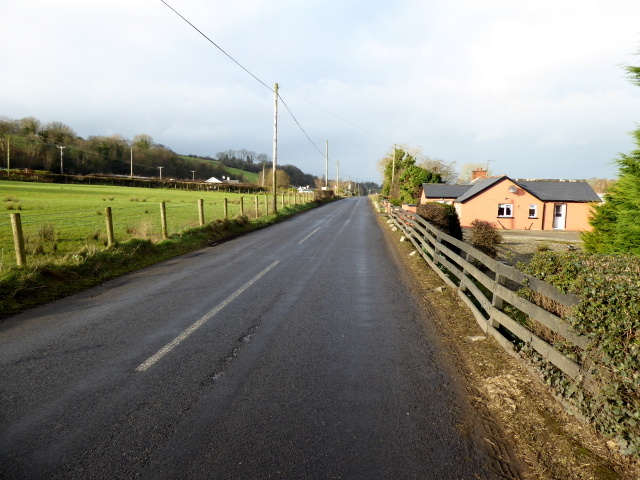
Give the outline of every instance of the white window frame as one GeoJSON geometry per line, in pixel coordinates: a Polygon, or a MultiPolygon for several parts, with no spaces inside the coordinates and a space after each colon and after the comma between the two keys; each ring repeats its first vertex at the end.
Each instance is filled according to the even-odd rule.
{"type": "Polygon", "coordinates": [[[527,217],[531,219],[538,218],[538,205],[536,204],[530,204],[529,207],[529,217],[527,217]]]}
{"type": "Polygon", "coordinates": [[[498,204],[498,218],[513,218],[513,204],[498,204]],[[500,213],[501,211],[505,212],[501,215],[500,213]]]}

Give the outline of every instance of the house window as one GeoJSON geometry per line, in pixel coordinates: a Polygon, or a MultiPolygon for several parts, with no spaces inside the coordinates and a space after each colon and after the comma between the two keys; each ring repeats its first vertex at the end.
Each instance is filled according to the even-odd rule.
{"type": "Polygon", "coordinates": [[[513,205],[511,204],[499,204],[498,209],[498,217],[512,217],[513,215],[513,205]]]}
{"type": "Polygon", "coordinates": [[[538,217],[537,212],[537,205],[535,204],[530,204],[529,207],[529,218],[536,218],[538,217]]]}

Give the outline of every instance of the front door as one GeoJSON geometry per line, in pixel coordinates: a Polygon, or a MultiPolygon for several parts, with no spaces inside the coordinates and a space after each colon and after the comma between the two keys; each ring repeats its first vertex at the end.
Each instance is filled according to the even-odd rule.
{"type": "Polygon", "coordinates": [[[566,225],[566,204],[554,204],[554,208],[553,229],[564,230],[566,225]]]}

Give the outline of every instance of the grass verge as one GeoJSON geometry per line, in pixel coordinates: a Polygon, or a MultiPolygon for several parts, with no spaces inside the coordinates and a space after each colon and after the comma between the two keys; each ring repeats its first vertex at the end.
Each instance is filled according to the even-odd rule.
{"type": "Polygon", "coordinates": [[[277,223],[292,216],[320,205],[314,202],[280,209],[277,215],[264,216],[256,220],[250,220],[246,217],[241,217],[231,220],[216,220],[205,226],[186,230],[178,234],[171,235],[169,239],[155,243],[147,239],[133,239],[108,249],[96,247],[87,247],[73,254],[69,254],[60,259],[23,268],[12,268],[0,278],[0,319],[30,308],[80,291],[110,279],[201,248],[222,241],[277,223]]]}

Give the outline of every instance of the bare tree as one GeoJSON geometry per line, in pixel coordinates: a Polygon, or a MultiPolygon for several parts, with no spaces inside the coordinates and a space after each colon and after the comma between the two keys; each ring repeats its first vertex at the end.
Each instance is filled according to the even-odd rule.
{"type": "Polygon", "coordinates": [[[424,156],[417,165],[434,174],[439,174],[443,183],[453,183],[457,180],[458,176],[455,166],[455,161],[447,162],[441,159],[433,158],[428,156],[424,156]]]}

